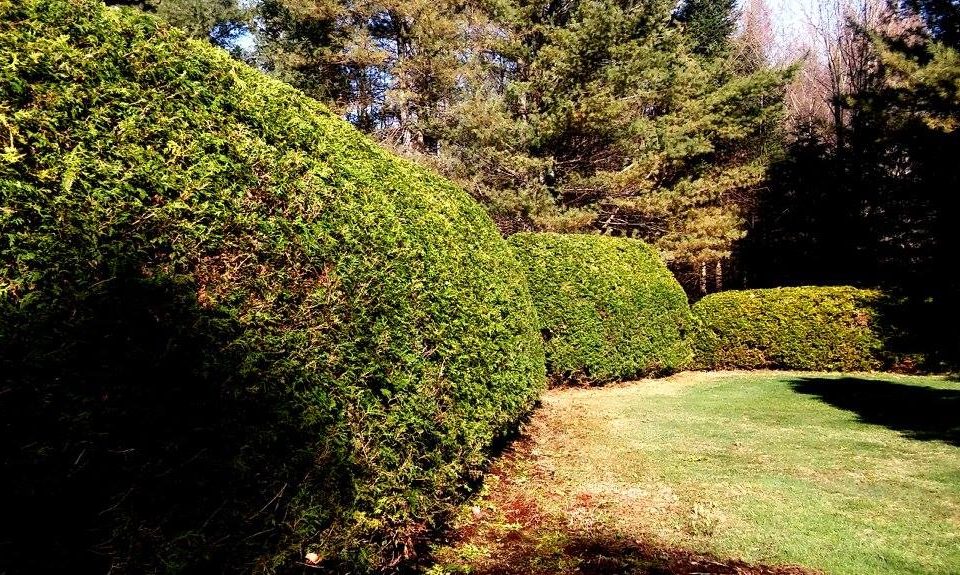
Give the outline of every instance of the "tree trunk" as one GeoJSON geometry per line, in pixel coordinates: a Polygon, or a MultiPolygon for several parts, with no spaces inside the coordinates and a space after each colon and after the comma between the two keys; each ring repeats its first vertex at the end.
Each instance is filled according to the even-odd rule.
{"type": "Polygon", "coordinates": [[[706,262],[702,262],[700,270],[700,290],[702,295],[707,295],[707,266],[706,262]]]}
{"type": "Polygon", "coordinates": [[[723,287],[723,277],[722,260],[717,260],[715,270],[715,291],[722,291],[723,287]]]}

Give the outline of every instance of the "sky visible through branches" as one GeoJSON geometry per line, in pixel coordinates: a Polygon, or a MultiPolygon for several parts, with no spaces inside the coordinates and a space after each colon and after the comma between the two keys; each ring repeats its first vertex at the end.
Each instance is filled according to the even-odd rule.
{"type": "MultiPolygon", "coordinates": [[[[809,35],[809,25],[820,18],[821,6],[826,2],[823,0],[763,0],[768,7],[773,27],[773,31],[782,49],[800,42],[805,44],[804,37],[809,35]]],[[[249,31],[239,35],[233,44],[247,54],[255,50],[255,36],[249,31]]],[[[256,0],[241,0],[240,4],[247,9],[256,5],[256,0]]],[[[741,0],[741,8],[752,0],[741,0]]]]}

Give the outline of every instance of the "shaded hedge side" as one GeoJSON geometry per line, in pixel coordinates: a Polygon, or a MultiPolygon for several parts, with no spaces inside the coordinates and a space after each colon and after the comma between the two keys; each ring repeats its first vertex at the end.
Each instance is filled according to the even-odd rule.
{"type": "Polygon", "coordinates": [[[692,354],[684,335],[690,323],[690,313],[685,293],[653,248],[637,240],[596,235],[563,235],[551,233],[519,233],[508,238],[526,271],[545,343],[548,371],[553,380],[602,382],[676,370],[684,366],[692,354]]]}
{"type": "Polygon", "coordinates": [[[804,370],[849,371],[878,369],[883,365],[883,341],[879,323],[879,307],[883,299],[880,292],[841,286],[837,287],[805,287],[728,291],[708,295],[693,306],[694,324],[692,339],[696,366],[702,369],[756,369],[767,368],[804,370]]]}
{"type": "Polygon", "coordinates": [[[484,211],[451,183],[382,151],[318,103],[137,11],[107,9],[95,0],[0,0],[0,456],[4,473],[1,482],[0,572],[42,572],[55,562],[77,572],[269,572],[293,569],[306,552],[318,552],[333,571],[381,569],[407,559],[477,478],[489,448],[531,408],[544,384],[543,352],[522,270],[484,211]]]}

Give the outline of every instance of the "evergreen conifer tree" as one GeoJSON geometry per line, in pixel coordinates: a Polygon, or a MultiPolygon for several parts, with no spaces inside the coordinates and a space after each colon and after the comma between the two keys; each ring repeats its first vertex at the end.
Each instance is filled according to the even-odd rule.
{"type": "Polygon", "coordinates": [[[685,0],[676,12],[675,17],[677,21],[682,23],[696,53],[709,57],[720,55],[729,47],[730,39],[735,31],[737,23],[737,0],[685,0]]]}

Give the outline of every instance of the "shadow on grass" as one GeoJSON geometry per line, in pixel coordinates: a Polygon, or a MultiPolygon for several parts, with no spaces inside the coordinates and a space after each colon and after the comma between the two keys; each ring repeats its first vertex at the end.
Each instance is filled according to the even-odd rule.
{"type": "Polygon", "coordinates": [[[756,565],[736,560],[722,560],[677,549],[668,549],[621,537],[596,533],[566,533],[553,545],[545,545],[543,540],[536,543],[518,541],[503,548],[504,554],[495,564],[472,569],[473,575],[555,575],[574,572],[579,575],[692,575],[697,574],[730,575],[805,575],[814,572],[795,566],[774,566],[756,565]]]}
{"type": "Polygon", "coordinates": [[[942,389],[852,377],[833,378],[801,377],[789,382],[795,392],[813,396],[832,406],[855,413],[862,422],[886,427],[918,440],[940,440],[960,447],[960,390],[942,389]]]}

